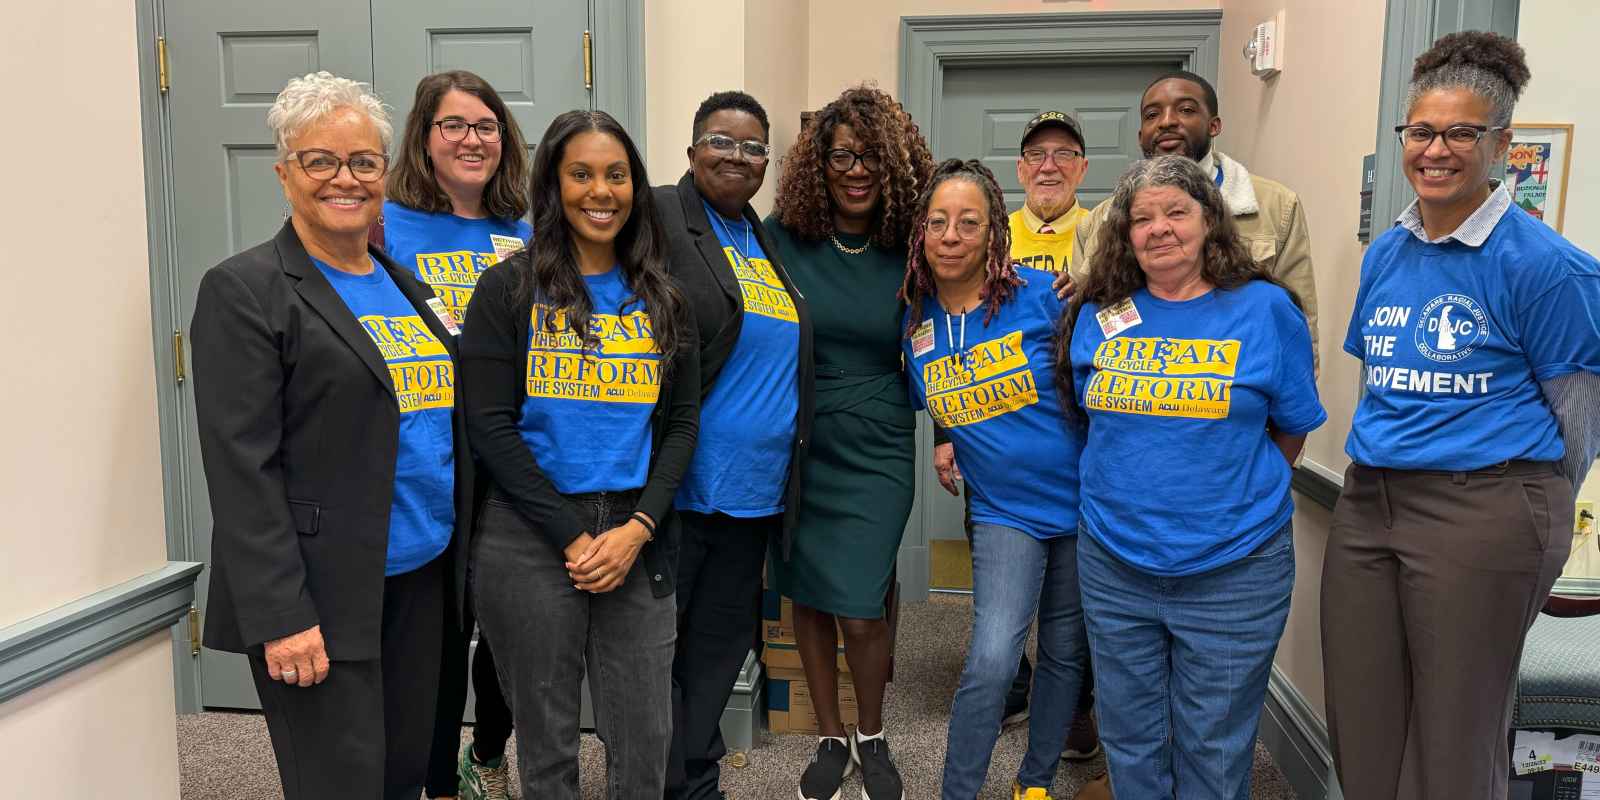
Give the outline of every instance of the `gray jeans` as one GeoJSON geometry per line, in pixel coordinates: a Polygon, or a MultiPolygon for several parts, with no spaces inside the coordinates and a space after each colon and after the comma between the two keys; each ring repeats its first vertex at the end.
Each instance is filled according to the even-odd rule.
{"type": "MultiPolygon", "coordinates": [[[[576,590],[564,566],[564,556],[508,504],[491,496],[480,516],[471,555],[473,597],[480,626],[494,646],[499,681],[513,715],[522,797],[546,800],[578,799],[578,762],[581,685],[587,666],[598,731],[606,744],[608,797],[612,800],[661,800],[671,733],[671,672],[676,634],[674,597],[654,597],[642,564],[636,560],[625,583],[611,592],[596,595],[576,590]]],[[[637,492],[572,495],[599,533],[624,523],[635,506],[637,492]]]]}

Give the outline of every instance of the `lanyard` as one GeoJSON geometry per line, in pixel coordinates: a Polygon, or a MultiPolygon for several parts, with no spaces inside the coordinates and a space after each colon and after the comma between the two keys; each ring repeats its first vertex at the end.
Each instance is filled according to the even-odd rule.
{"type": "Polygon", "coordinates": [[[964,350],[966,312],[961,312],[960,344],[958,345],[953,333],[953,327],[951,323],[951,314],[946,312],[947,341],[952,350],[954,366],[958,369],[962,368],[961,363],[964,350]]]}

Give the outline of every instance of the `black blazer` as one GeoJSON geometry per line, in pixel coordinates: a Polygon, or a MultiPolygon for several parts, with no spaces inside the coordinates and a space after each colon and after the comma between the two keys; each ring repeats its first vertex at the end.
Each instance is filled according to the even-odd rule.
{"type": "MultiPolygon", "coordinates": [[[[675,186],[661,186],[653,188],[657,208],[668,239],[670,270],[698,320],[701,346],[702,400],[709,393],[738,340],[744,316],[743,295],[690,174],[685,174],[675,186]]],[[[795,304],[799,323],[798,381],[799,399],[795,440],[792,448],[783,524],[784,552],[798,515],[801,485],[800,468],[809,446],[814,410],[813,328],[805,299],[795,286],[780,261],[777,246],[749,203],[742,212],[771,264],[795,304]]]]}
{"type": "MultiPolygon", "coordinates": [[[[380,653],[385,566],[398,439],[399,410],[388,369],[376,346],[306,251],[289,222],[274,239],[233,256],[207,272],[200,283],[191,331],[199,438],[214,521],[204,643],[224,651],[261,653],[263,643],[319,625],[330,659],[376,659],[380,653]]],[[[472,524],[473,468],[458,396],[454,412],[455,532],[444,555],[458,614],[462,608],[467,536],[472,524]]],[[[456,342],[425,303],[434,293],[375,248],[370,250],[457,363],[456,342]]]]}

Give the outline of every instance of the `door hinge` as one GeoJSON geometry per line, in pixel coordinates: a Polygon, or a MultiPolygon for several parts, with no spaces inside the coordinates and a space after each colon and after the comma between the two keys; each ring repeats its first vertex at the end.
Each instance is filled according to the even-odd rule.
{"type": "Polygon", "coordinates": [[[175,330],[173,336],[173,347],[176,384],[182,385],[186,378],[184,336],[181,330],[175,330]]]}
{"type": "Polygon", "coordinates": [[[191,648],[191,657],[198,657],[201,653],[201,635],[200,616],[198,610],[197,605],[192,603],[190,607],[188,616],[189,628],[189,636],[191,648]]]}
{"type": "Polygon", "coordinates": [[[158,83],[160,94],[167,94],[170,88],[170,76],[167,41],[164,36],[158,36],[157,41],[158,83]]]}
{"type": "Polygon", "coordinates": [[[586,90],[593,90],[593,61],[592,34],[588,29],[583,32],[583,52],[584,86],[586,90]]]}

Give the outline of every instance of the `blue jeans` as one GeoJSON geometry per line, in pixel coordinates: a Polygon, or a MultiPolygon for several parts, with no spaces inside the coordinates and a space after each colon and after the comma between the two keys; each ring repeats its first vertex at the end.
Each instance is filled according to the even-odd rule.
{"type": "Polygon", "coordinates": [[[982,787],[1000,729],[1004,704],[1033,620],[1038,617],[1038,663],[1034,675],[1028,749],[1017,779],[1022,786],[1051,787],[1076,706],[1084,671],[1087,646],[1083,612],[1079,596],[1076,535],[1040,540],[1020,530],[981,522],[974,526],[972,542],[975,621],[968,655],[952,710],[942,788],[944,800],[973,800],[982,787]]]}
{"type": "Polygon", "coordinates": [[[1083,600],[1092,654],[1101,736],[1116,797],[1144,800],[1249,800],[1254,744],[1275,650],[1286,623],[1295,571],[1291,524],[1287,524],[1256,551],[1234,563],[1201,574],[1172,578],[1149,575],[1118,560],[1081,529],[1077,538],[1083,600]]]}

